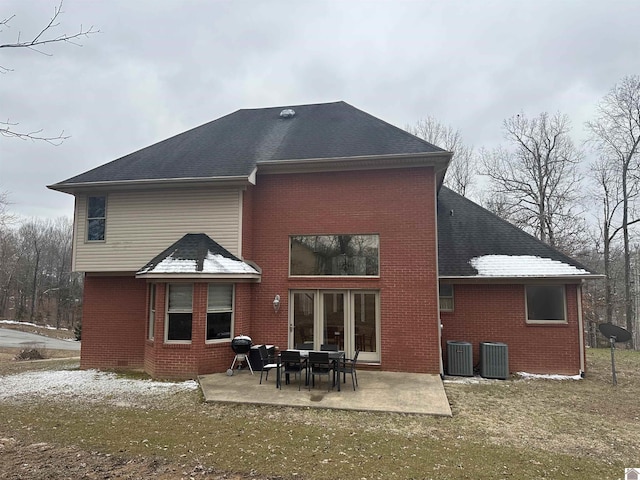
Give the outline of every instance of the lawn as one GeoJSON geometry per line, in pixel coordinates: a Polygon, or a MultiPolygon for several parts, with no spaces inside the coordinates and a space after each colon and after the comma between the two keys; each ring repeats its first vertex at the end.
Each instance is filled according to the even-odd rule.
{"type": "MultiPolygon", "coordinates": [[[[618,386],[611,386],[610,350],[588,350],[588,374],[584,380],[519,380],[444,384],[453,410],[453,418],[239,405],[205,404],[196,389],[140,400],[71,396],[63,399],[33,395],[0,401],[0,478],[29,478],[80,477],[90,472],[104,472],[103,476],[86,478],[257,478],[316,479],[433,478],[442,479],[547,478],[612,479],[624,477],[624,467],[638,467],[640,456],[640,352],[616,351],[618,386]]],[[[75,368],[77,362],[65,360],[19,364],[0,360],[0,376],[34,368],[44,369],[75,368]]]]}

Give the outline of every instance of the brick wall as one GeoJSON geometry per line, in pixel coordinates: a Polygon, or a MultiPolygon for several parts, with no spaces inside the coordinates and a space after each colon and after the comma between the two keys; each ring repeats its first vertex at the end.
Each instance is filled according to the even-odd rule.
{"type": "Polygon", "coordinates": [[[454,312],[441,312],[443,349],[446,369],[446,342],[450,340],[471,342],[473,349],[474,365],[478,365],[480,354],[480,342],[502,342],[508,344],[509,360],[509,368],[511,372],[525,371],[529,373],[549,373],[575,375],[580,372],[580,345],[578,336],[577,285],[566,285],[567,314],[568,320],[567,324],[551,324],[547,325],[527,324],[525,320],[525,294],[523,285],[484,285],[454,285],[454,312]]]}
{"type": "MultiPolygon", "coordinates": [[[[198,375],[226,371],[230,366],[235,355],[230,346],[231,340],[218,341],[214,343],[206,343],[206,335],[207,283],[193,283],[192,343],[184,344],[165,343],[166,284],[158,283],[156,294],[156,316],[154,336],[154,341],[147,341],[145,353],[145,370],[153,376],[159,378],[194,378],[198,375]]],[[[234,335],[244,333],[247,329],[250,307],[250,285],[246,283],[237,283],[235,290],[234,335]]]]}
{"type": "Polygon", "coordinates": [[[82,323],[81,368],[141,368],[144,362],[146,295],[146,284],[144,280],[136,279],[132,276],[86,276],[84,282],[83,316],[82,323]]]}
{"type": "Polygon", "coordinates": [[[267,343],[286,348],[288,341],[288,292],[293,289],[368,289],[380,291],[381,325],[381,368],[385,370],[438,373],[440,360],[438,338],[437,289],[434,177],[431,169],[399,169],[391,170],[275,175],[259,175],[255,187],[251,187],[245,196],[245,209],[252,209],[243,216],[253,219],[252,236],[244,236],[243,252],[252,252],[251,258],[263,269],[261,284],[252,285],[251,335],[255,343],[267,343]],[[305,278],[289,278],[289,236],[306,234],[380,234],[380,278],[358,279],[341,277],[305,278]],[[281,310],[276,314],[271,305],[276,294],[281,296],[281,310]]]}

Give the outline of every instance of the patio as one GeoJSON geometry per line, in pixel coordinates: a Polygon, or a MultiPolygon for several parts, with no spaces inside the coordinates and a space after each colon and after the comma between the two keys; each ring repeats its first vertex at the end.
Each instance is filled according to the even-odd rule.
{"type": "Polygon", "coordinates": [[[304,385],[298,392],[298,382],[293,380],[289,385],[283,384],[282,391],[276,388],[276,372],[272,371],[269,376],[269,380],[260,384],[260,371],[252,375],[248,370],[244,369],[229,376],[223,373],[199,376],[199,382],[206,402],[221,402],[334,409],[433,415],[438,416],[452,416],[451,411],[441,378],[437,375],[358,370],[359,387],[353,391],[350,377],[341,385],[342,391],[335,389],[328,391],[326,381],[309,391],[304,385]]]}

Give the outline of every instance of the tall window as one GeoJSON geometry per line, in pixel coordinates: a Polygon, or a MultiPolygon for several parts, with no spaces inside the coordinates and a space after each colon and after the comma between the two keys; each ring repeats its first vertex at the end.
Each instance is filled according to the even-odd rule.
{"type": "Polygon", "coordinates": [[[148,331],[148,340],[154,340],[155,316],[155,311],[156,289],[156,284],[153,283],[149,285],[149,308],[148,331]]]}
{"type": "Polygon", "coordinates": [[[191,341],[192,333],[192,308],[193,288],[191,284],[170,284],[168,287],[168,304],[166,326],[166,341],[186,342],[191,341]]]}
{"type": "Polygon", "coordinates": [[[566,323],[566,312],[565,289],[563,285],[529,285],[525,287],[526,293],[526,304],[527,322],[532,323],[566,323]]]}
{"type": "Polygon", "coordinates": [[[233,284],[209,284],[208,291],[207,318],[206,340],[230,339],[232,334],[233,308],[233,284]]]}
{"type": "Polygon", "coordinates": [[[379,235],[320,235],[306,236],[292,236],[290,240],[290,276],[379,276],[379,235]]]}
{"type": "Polygon", "coordinates": [[[105,241],[106,223],[106,196],[88,196],[87,215],[87,241],[105,241]]]}

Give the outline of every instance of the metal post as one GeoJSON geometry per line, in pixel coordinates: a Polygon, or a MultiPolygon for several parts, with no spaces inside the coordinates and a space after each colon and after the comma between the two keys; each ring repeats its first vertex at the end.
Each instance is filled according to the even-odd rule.
{"type": "Polygon", "coordinates": [[[616,337],[610,337],[611,356],[612,366],[612,377],[613,385],[616,386],[617,384],[617,380],[615,366],[615,358],[614,354],[616,337]]]}

